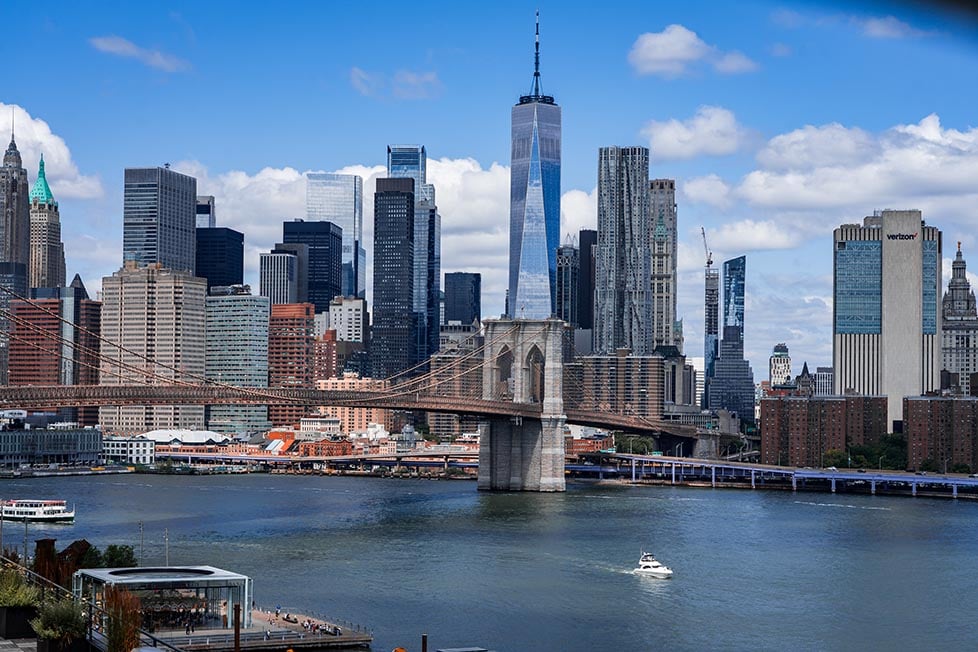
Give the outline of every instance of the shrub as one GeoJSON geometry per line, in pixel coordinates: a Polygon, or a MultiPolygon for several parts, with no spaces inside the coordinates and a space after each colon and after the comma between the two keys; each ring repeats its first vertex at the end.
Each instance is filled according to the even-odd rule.
{"type": "Polygon", "coordinates": [[[60,647],[65,647],[73,641],[85,637],[87,626],[86,619],[79,606],[70,599],[49,602],[41,606],[38,617],[29,622],[40,639],[44,639],[57,642],[60,647]]]}
{"type": "Polygon", "coordinates": [[[2,569],[0,573],[0,607],[21,607],[34,606],[39,603],[39,593],[38,589],[27,584],[20,573],[12,569],[2,569]]]}

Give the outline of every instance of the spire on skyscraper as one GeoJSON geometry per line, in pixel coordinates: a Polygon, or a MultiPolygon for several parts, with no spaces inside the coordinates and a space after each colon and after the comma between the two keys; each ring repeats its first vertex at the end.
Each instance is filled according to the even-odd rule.
{"type": "Polygon", "coordinates": [[[57,205],[46,179],[45,168],[42,152],[40,159],[38,176],[30,192],[29,198],[32,203],[36,198],[40,204],[50,204],[57,205]]]}
{"type": "Polygon", "coordinates": [[[4,166],[15,167],[19,168],[22,167],[22,159],[15,142],[14,125],[14,108],[11,106],[11,140],[5,152],[3,160],[4,166]]]}
{"type": "Polygon", "coordinates": [[[534,72],[530,95],[520,96],[520,104],[534,102],[538,102],[548,104],[555,104],[554,97],[541,94],[540,73],[539,67],[540,59],[540,40],[539,17],[539,10],[536,10],[536,17],[535,44],[534,67],[534,72]]]}

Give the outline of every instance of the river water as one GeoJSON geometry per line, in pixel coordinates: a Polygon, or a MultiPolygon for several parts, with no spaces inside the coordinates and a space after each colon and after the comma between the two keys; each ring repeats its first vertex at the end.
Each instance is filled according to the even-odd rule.
{"type": "MultiPolygon", "coordinates": [[[[978,646],[974,601],[978,590],[978,506],[977,502],[771,491],[571,484],[564,494],[489,494],[477,492],[474,482],[275,475],[207,476],[124,475],[0,481],[0,494],[6,498],[64,498],[78,506],[76,524],[31,526],[30,538],[56,537],[60,548],[81,537],[103,549],[110,543],[131,544],[147,566],[164,563],[166,529],[170,564],[216,566],[254,577],[257,603],[285,611],[330,616],[366,625],[375,634],[374,650],[385,652],[398,645],[419,651],[421,632],[429,633],[430,648],[478,645],[502,652],[530,650],[975,650],[978,646]],[[676,573],[670,581],[631,575],[642,549],[652,551],[676,573]]],[[[8,522],[3,531],[6,544],[23,544],[23,530],[8,522]]]]}

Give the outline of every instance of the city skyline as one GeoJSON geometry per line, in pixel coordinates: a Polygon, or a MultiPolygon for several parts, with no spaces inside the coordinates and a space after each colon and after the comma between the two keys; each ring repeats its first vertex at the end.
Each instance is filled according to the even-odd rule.
{"type": "MultiPolygon", "coordinates": [[[[563,118],[561,238],[596,224],[597,147],[651,144],[651,177],[676,179],[679,245],[678,318],[683,318],[687,352],[701,348],[704,255],[698,227],[704,224],[715,261],[748,254],[746,353],[756,368],[776,342],[786,341],[798,363],[827,364],[831,359],[831,232],[838,224],[858,222],[877,208],[917,208],[952,241],[961,240],[966,257],[978,242],[968,227],[978,135],[968,122],[975,50],[946,16],[919,16],[899,6],[865,8],[848,14],[833,6],[765,4],[709,12],[672,8],[663,16],[623,3],[597,17],[555,5],[541,7],[541,43],[545,90],[559,95],[563,118]],[[897,85],[920,91],[897,102],[878,101],[897,85]],[[617,84],[627,102],[603,103],[617,84]],[[953,85],[935,71],[961,70],[953,85]],[[802,72],[804,89],[787,82],[802,72]],[[753,22],[749,32],[732,29],[753,22]]],[[[533,6],[497,8],[480,20],[482,34],[471,31],[471,14],[445,18],[440,48],[390,64],[368,49],[377,39],[346,52],[341,40],[310,94],[334,93],[337,101],[301,105],[306,118],[325,112],[305,129],[283,129],[283,120],[301,123],[293,108],[263,106],[242,74],[223,60],[243,44],[207,29],[211,8],[140,9],[159,14],[160,27],[141,13],[109,17],[99,9],[88,15],[59,3],[26,9],[24,17],[66,36],[38,51],[14,34],[10,46],[37,54],[32,67],[46,68],[70,59],[78,74],[60,81],[59,93],[47,97],[14,70],[0,110],[0,134],[8,130],[13,104],[17,142],[32,184],[43,149],[51,188],[60,204],[69,277],[79,272],[94,295],[101,278],[118,270],[121,256],[123,168],[163,165],[198,178],[198,193],[216,195],[218,224],[245,233],[247,281],[257,288],[258,252],[272,249],[283,221],[305,215],[305,170],[361,174],[368,198],[383,170],[384,145],[393,142],[424,142],[431,154],[428,179],[438,187],[444,234],[442,270],[483,273],[485,316],[499,315],[506,281],[509,190],[508,110],[529,85],[533,51],[533,6]],[[202,112],[197,94],[190,112],[178,108],[178,97],[216,81],[229,95],[202,112]],[[329,128],[357,114],[349,129],[329,128]],[[145,120],[119,120],[127,112],[138,112],[145,120]],[[139,94],[119,95],[129,82],[139,94]],[[479,57],[491,50],[492,64],[479,57]]],[[[352,8],[301,9],[330,14],[316,18],[330,34],[355,18],[352,8]]],[[[260,66],[248,71],[277,85],[286,82],[260,66]]],[[[308,73],[310,64],[285,48],[298,73],[308,73]]],[[[418,20],[396,9],[382,21],[418,20]]],[[[365,242],[372,242],[372,216],[365,214],[365,242]]],[[[945,247],[943,270],[949,275],[951,250],[945,247]]]]}

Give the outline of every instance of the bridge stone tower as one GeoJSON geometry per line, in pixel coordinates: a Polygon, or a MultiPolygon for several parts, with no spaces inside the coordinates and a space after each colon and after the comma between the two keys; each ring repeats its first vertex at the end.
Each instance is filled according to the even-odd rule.
{"type": "Polygon", "coordinates": [[[539,403],[542,409],[540,418],[510,417],[493,418],[480,425],[481,436],[478,481],[479,490],[556,492],[565,490],[564,465],[564,427],[566,420],[563,404],[563,346],[566,324],[559,319],[533,320],[501,319],[484,321],[486,346],[483,370],[483,398],[489,400],[509,399],[516,403],[539,403]]]}

